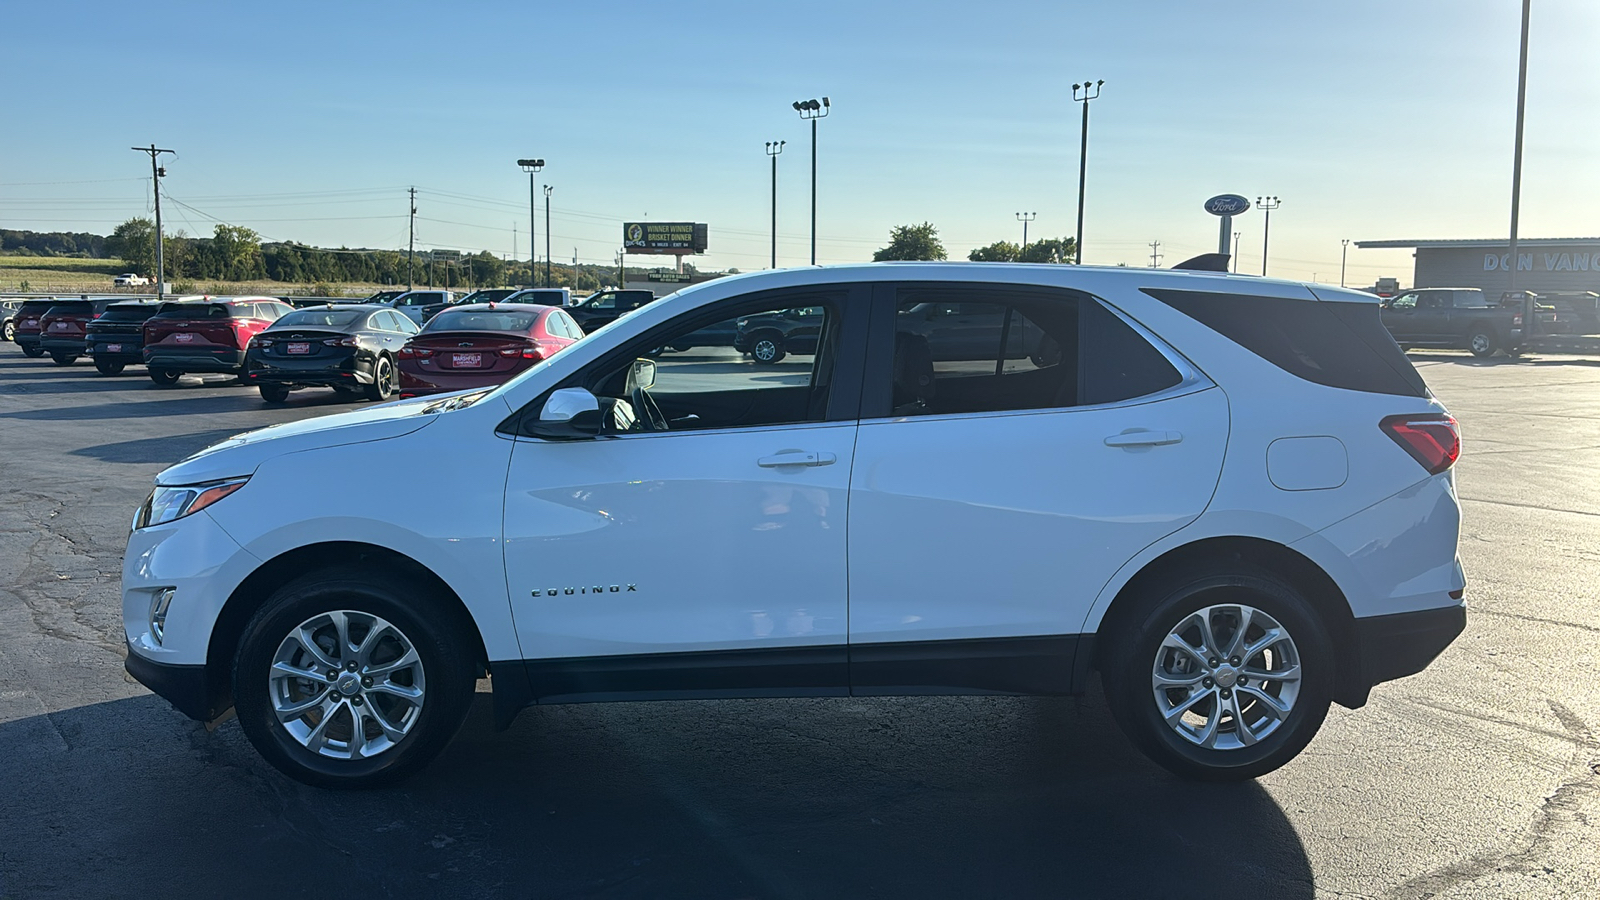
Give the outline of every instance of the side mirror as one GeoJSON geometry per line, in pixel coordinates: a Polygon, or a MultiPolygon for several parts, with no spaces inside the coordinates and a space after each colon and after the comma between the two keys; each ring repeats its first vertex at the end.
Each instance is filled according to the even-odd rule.
{"type": "Polygon", "coordinates": [[[656,374],[656,365],[653,360],[646,358],[635,359],[627,379],[627,389],[630,395],[634,390],[641,389],[647,390],[654,386],[656,374]]]}
{"type": "Polygon", "coordinates": [[[604,422],[598,399],[588,390],[581,388],[564,388],[553,392],[547,399],[536,421],[525,423],[524,431],[532,436],[555,440],[573,440],[591,438],[598,434],[604,422]]]}

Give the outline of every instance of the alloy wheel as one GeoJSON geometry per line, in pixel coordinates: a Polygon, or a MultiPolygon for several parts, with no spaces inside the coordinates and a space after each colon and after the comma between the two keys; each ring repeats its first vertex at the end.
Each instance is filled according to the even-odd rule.
{"type": "Polygon", "coordinates": [[[1154,662],[1151,684],[1156,707],[1165,724],[1187,742],[1211,750],[1233,750],[1253,746],[1280,729],[1293,711],[1301,686],[1301,656],[1287,628],[1263,611],[1245,605],[1212,605],[1185,616],[1159,645],[1154,662]]]}
{"type": "Polygon", "coordinates": [[[769,339],[763,339],[756,341],[752,349],[752,355],[757,359],[763,361],[768,361],[774,358],[777,349],[775,343],[769,339]]]}
{"type": "Polygon", "coordinates": [[[427,691],[423,664],[411,640],[397,627],[378,616],[357,611],[339,610],[317,614],[296,627],[280,642],[268,675],[270,700],[280,726],[303,747],[322,756],[337,759],[367,759],[393,749],[412,731],[420,716],[427,691]]]}

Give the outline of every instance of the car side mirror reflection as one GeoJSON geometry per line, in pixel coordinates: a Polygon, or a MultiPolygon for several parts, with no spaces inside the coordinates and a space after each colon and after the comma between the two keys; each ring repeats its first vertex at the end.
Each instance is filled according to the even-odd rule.
{"type": "Polygon", "coordinates": [[[527,423],[524,430],[532,436],[555,440],[571,440],[591,438],[597,435],[603,426],[604,420],[598,399],[588,390],[581,388],[563,388],[555,391],[547,398],[537,420],[527,423]]]}

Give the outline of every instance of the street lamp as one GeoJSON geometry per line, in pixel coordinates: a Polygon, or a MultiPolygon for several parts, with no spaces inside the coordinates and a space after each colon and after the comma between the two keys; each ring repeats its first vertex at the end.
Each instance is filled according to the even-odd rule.
{"type": "Polygon", "coordinates": [[[1083,228],[1086,170],[1087,140],[1089,117],[1089,103],[1100,95],[1103,79],[1090,84],[1087,79],[1081,84],[1072,84],[1073,100],[1083,104],[1081,136],[1079,193],[1078,201],[1075,258],[1077,264],[1082,264],[1083,228]]]}
{"type": "Polygon", "coordinates": [[[786,141],[766,142],[766,153],[771,159],[771,211],[772,221],[771,268],[776,268],[776,232],[777,224],[776,207],[777,193],[776,189],[777,169],[777,157],[783,150],[786,141]]]}
{"type": "Polygon", "coordinates": [[[536,203],[535,176],[545,167],[545,161],[541,159],[519,159],[517,163],[521,169],[530,175],[530,270],[529,285],[533,285],[535,280],[534,271],[534,266],[537,254],[536,227],[536,203]]]}
{"type": "Polygon", "coordinates": [[[1348,248],[1350,241],[1349,239],[1341,239],[1342,250],[1341,251],[1341,265],[1340,286],[1345,288],[1346,282],[1346,260],[1348,248]]]}
{"type": "Polygon", "coordinates": [[[1265,218],[1263,242],[1262,276],[1267,275],[1267,264],[1268,242],[1270,234],[1270,217],[1271,211],[1276,210],[1282,204],[1277,196],[1257,197],[1256,208],[1265,211],[1265,218]]]}
{"type": "Polygon", "coordinates": [[[802,119],[810,121],[812,134],[811,183],[811,249],[810,260],[812,266],[816,265],[816,236],[817,232],[816,217],[817,133],[816,120],[829,115],[830,101],[828,97],[823,97],[820,102],[815,99],[794,102],[792,106],[799,114],[802,119]]]}
{"type": "Polygon", "coordinates": [[[1022,222],[1023,226],[1023,238],[1021,247],[1021,251],[1025,252],[1028,245],[1027,237],[1028,227],[1028,223],[1034,220],[1037,216],[1037,212],[1031,212],[1025,213],[1017,211],[1016,216],[1017,220],[1022,222]]]}
{"type": "Polygon", "coordinates": [[[1243,233],[1235,231],[1232,236],[1233,238],[1233,250],[1231,257],[1233,272],[1237,273],[1238,269],[1238,251],[1239,239],[1243,233]]]}
{"type": "Polygon", "coordinates": [[[546,201],[546,251],[545,284],[547,288],[552,287],[551,268],[551,254],[550,199],[553,192],[553,187],[549,185],[543,185],[543,191],[546,201]]]}

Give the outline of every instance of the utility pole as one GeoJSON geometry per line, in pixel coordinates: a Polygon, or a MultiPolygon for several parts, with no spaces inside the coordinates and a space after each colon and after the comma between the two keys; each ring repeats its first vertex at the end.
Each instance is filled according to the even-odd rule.
{"type": "Polygon", "coordinates": [[[1097,99],[1100,94],[1104,81],[1100,80],[1091,85],[1087,79],[1081,84],[1072,84],[1074,102],[1083,103],[1081,134],[1079,190],[1077,214],[1077,224],[1075,254],[1075,263],[1081,265],[1082,259],[1086,172],[1087,142],[1090,101],[1097,99]]]}
{"type": "Polygon", "coordinates": [[[1151,260],[1151,268],[1159,268],[1159,262],[1163,255],[1159,252],[1160,240],[1155,240],[1148,245],[1152,247],[1151,260]]]}
{"type": "Polygon", "coordinates": [[[1341,239],[1342,250],[1341,255],[1340,286],[1345,288],[1346,284],[1346,261],[1349,242],[1349,239],[1341,239]]]}
{"type": "Polygon", "coordinates": [[[1021,251],[1025,252],[1028,245],[1027,235],[1028,231],[1028,223],[1034,220],[1037,216],[1037,212],[1016,212],[1016,218],[1023,223],[1023,235],[1021,251]]]}
{"type": "Polygon", "coordinates": [[[766,153],[771,159],[771,261],[770,268],[776,268],[776,245],[777,213],[776,209],[777,197],[777,156],[782,153],[786,141],[781,141],[774,142],[766,142],[766,153]]]}
{"type": "Polygon", "coordinates": [[[1233,240],[1233,251],[1231,255],[1232,267],[1234,273],[1238,272],[1238,249],[1239,243],[1242,233],[1237,231],[1232,234],[1233,240]]]}
{"type": "Polygon", "coordinates": [[[549,185],[543,185],[543,191],[546,201],[546,251],[545,284],[547,288],[552,286],[551,271],[551,254],[550,245],[551,241],[550,214],[550,199],[553,192],[553,187],[549,185]]]}
{"type": "Polygon", "coordinates": [[[819,101],[815,99],[794,102],[792,106],[800,115],[802,119],[811,121],[812,143],[811,166],[811,233],[810,264],[816,266],[817,219],[816,215],[817,201],[817,119],[827,116],[831,108],[830,99],[825,96],[819,101]]]}
{"type": "MultiPolygon", "coordinates": [[[[1514,148],[1513,176],[1509,244],[1508,292],[1515,292],[1517,288],[1518,252],[1518,224],[1522,162],[1529,28],[1531,0],[1523,0],[1514,148]]],[[[1535,333],[1537,322],[1535,298],[1529,296],[1523,296],[1523,337],[1525,341],[1535,333]]]]}
{"type": "Polygon", "coordinates": [[[160,197],[160,178],[165,176],[165,168],[158,165],[157,159],[160,154],[165,153],[176,155],[174,150],[158,148],[153,144],[148,147],[134,147],[130,149],[149,154],[151,159],[155,220],[156,242],[156,295],[158,302],[162,299],[165,287],[164,268],[164,238],[162,228],[160,197]]]}
{"type": "Polygon", "coordinates": [[[515,262],[517,257],[517,225],[514,221],[513,226],[513,244],[512,261],[515,262]]]}
{"type": "Polygon", "coordinates": [[[1265,217],[1263,243],[1262,275],[1266,276],[1267,272],[1268,241],[1270,236],[1270,214],[1282,204],[1277,196],[1257,197],[1256,208],[1265,211],[1265,217]]]}
{"type": "Polygon", "coordinates": [[[408,258],[408,290],[414,290],[414,247],[415,217],[417,212],[416,201],[416,190],[413,186],[409,190],[410,200],[408,258]]]}

